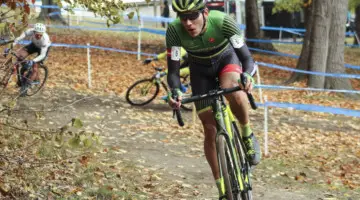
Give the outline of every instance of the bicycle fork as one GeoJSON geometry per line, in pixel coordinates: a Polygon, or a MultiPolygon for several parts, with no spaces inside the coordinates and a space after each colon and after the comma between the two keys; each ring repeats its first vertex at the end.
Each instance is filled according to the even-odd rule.
{"type": "MultiPolygon", "coordinates": [[[[247,162],[243,162],[248,158],[241,158],[241,151],[243,151],[245,157],[246,152],[245,154],[246,149],[242,148],[245,147],[245,146],[240,133],[236,124],[235,118],[234,117],[229,106],[227,104],[226,108],[226,112],[225,113],[229,115],[229,119],[231,124],[232,129],[229,131],[232,133],[232,137],[238,138],[240,144],[234,144],[236,152],[237,151],[238,151],[236,155],[238,163],[241,163],[241,169],[240,170],[241,173],[237,174],[238,180],[240,186],[240,190],[242,191],[246,190],[244,189],[245,184],[247,189],[252,190],[251,183],[248,174],[250,167],[247,162]],[[245,175],[245,181],[244,179],[241,175],[245,175]]],[[[231,140],[235,143],[236,142],[236,138],[231,140]]],[[[236,167],[240,167],[239,165],[236,167]]]]}
{"type": "MultiPolygon", "coordinates": [[[[236,191],[229,191],[238,193],[244,190],[244,186],[243,181],[241,177],[241,171],[238,164],[240,159],[237,154],[236,151],[234,141],[234,137],[232,129],[231,130],[232,123],[236,123],[233,117],[229,116],[227,109],[229,109],[229,107],[223,103],[221,105],[220,101],[216,100],[214,103],[213,107],[213,111],[215,114],[216,112],[215,117],[217,124],[217,130],[219,130],[216,140],[217,140],[219,134],[220,135],[224,135],[226,141],[229,146],[230,150],[230,155],[233,161],[232,166],[233,164],[233,168],[235,171],[235,177],[234,177],[237,181],[235,182],[236,186],[236,191]]],[[[220,172],[221,177],[223,176],[220,172]]],[[[222,98],[224,97],[219,97],[222,98]]],[[[220,171],[221,172],[221,168],[220,171]]]]}

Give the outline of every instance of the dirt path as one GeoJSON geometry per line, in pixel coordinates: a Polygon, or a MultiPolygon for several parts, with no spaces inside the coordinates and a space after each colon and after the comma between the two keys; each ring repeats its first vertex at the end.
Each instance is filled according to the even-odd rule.
{"type": "MultiPolygon", "coordinates": [[[[58,128],[65,124],[74,117],[81,119],[85,125],[84,129],[93,131],[103,136],[105,146],[115,146],[121,149],[123,153],[118,156],[118,160],[134,163],[138,168],[151,169],[161,178],[160,184],[153,187],[159,187],[164,193],[162,197],[147,197],[151,199],[216,199],[217,191],[210,170],[203,154],[201,129],[199,125],[192,127],[191,113],[184,113],[188,129],[179,128],[176,124],[176,120],[171,118],[171,114],[166,105],[161,102],[140,108],[133,108],[124,101],[123,97],[111,96],[95,96],[76,93],[70,90],[44,90],[41,95],[18,100],[16,108],[21,111],[12,113],[15,117],[27,119],[30,127],[39,128],[58,128]],[[40,110],[44,109],[50,112],[39,112],[42,116],[38,117],[30,110],[40,110]],[[179,189],[174,190],[174,186],[179,189]]],[[[301,166],[302,160],[295,160],[293,164],[280,157],[275,156],[265,159],[253,172],[254,188],[254,200],[265,200],[342,199],[360,199],[359,191],[340,188],[331,190],[312,181],[307,177],[312,176],[311,172],[307,172],[306,162],[301,166]],[[304,170],[307,175],[303,177],[305,181],[296,181],[293,176],[302,171],[298,170],[304,170]]],[[[274,111],[269,127],[274,129],[281,124],[294,124],[301,129],[308,126],[309,118],[298,118],[303,114],[290,111],[284,111],[294,114],[285,118],[274,111]]],[[[337,125],[326,119],[313,118],[312,128],[325,127],[332,130],[338,130],[346,128],[350,133],[359,131],[355,127],[348,124],[337,125]]],[[[252,113],[251,118],[254,123],[255,132],[262,133],[262,109],[252,113]]],[[[275,140],[269,144],[271,148],[276,147],[275,140]]],[[[334,117],[338,120],[342,120],[342,116],[334,117]]],[[[275,148],[273,155],[278,155],[275,148]]]]}

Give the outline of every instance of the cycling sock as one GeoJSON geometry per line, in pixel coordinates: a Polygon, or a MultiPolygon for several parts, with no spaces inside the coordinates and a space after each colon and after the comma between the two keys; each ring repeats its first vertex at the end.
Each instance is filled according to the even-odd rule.
{"type": "Polygon", "coordinates": [[[250,128],[250,124],[248,121],[248,123],[244,125],[240,125],[241,127],[242,133],[242,137],[249,137],[251,135],[252,131],[251,126],[250,128]]]}
{"type": "Polygon", "coordinates": [[[222,178],[218,178],[220,179],[215,180],[219,193],[220,196],[223,196],[225,194],[225,190],[224,179],[222,178]]]}

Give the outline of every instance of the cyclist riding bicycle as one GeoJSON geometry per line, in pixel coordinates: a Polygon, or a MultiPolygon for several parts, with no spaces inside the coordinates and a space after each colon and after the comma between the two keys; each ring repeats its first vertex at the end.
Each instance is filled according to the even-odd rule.
{"type": "MultiPolygon", "coordinates": [[[[180,77],[185,77],[189,75],[190,73],[189,69],[188,56],[186,50],[183,48],[181,48],[181,56],[180,73],[180,77]]],[[[167,51],[166,49],[164,52],[157,55],[156,57],[152,58],[148,58],[143,61],[144,64],[148,64],[152,62],[153,60],[158,61],[156,60],[161,60],[166,59],[167,51]]],[[[165,71],[168,72],[168,70],[165,71]]]]}
{"type": "MultiPolygon", "coordinates": [[[[21,75],[25,74],[25,71],[33,67],[33,72],[28,80],[23,80],[26,81],[24,85],[28,82],[36,83],[36,80],[38,80],[38,63],[42,62],[47,58],[51,43],[49,36],[46,32],[46,26],[41,23],[36,23],[33,28],[31,28],[22,33],[19,37],[14,40],[13,47],[26,37],[29,37],[31,43],[19,49],[16,53],[19,58],[24,59],[28,56],[34,53],[38,53],[38,56],[31,60],[29,60],[25,63],[23,65],[21,69],[21,75]]],[[[23,95],[25,95],[26,91],[26,87],[21,89],[24,90],[23,95]]],[[[19,87],[21,85],[20,80],[18,82],[19,87]]]]}
{"type": "MultiPolygon", "coordinates": [[[[179,100],[170,99],[169,103],[172,108],[178,109],[181,104],[180,77],[179,73],[180,65],[180,52],[182,47],[187,51],[190,69],[190,79],[192,86],[193,95],[199,95],[204,94],[216,88],[216,83],[215,79],[218,77],[222,88],[230,88],[239,85],[243,90],[232,93],[224,96],[229,102],[231,110],[238,120],[241,126],[243,139],[247,150],[246,154],[251,165],[257,165],[260,161],[260,147],[250,126],[248,108],[248,101],[246,92],[251,92],[254,82],[253,76],[256,72],[257,68],[248,49],[243,36],[235,21],[223,12],[213,10],[209,12],[204,0],[172,0],[172,9],[177,13],[178,18],[169,25],[166,32],[166,36],[168,71],[168,83],[172,93],[177,93],[179,100]],[[248,80],[244,88],[240,80],[240,73],[244,73],[248,80]]],[[[220,197],[224,196],[224,180],[220,179],[216,148],[216,124],[212,114],[211,105],[211,100],[204,100],[195,103],[196,109],[203,126],[205,138],[204,145],[205,156],[210,166],[218,188],[220,197]]]]}

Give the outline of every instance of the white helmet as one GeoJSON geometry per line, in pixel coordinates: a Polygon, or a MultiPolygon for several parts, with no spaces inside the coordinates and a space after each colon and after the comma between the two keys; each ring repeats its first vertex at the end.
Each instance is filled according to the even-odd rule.
{"type": "Polygon", "coordinates": [[[35,32],[44,33],[46,32],[46,26],[44,24],[40,23],[36,23],[34,26],[34,30],[35,32]]]}

